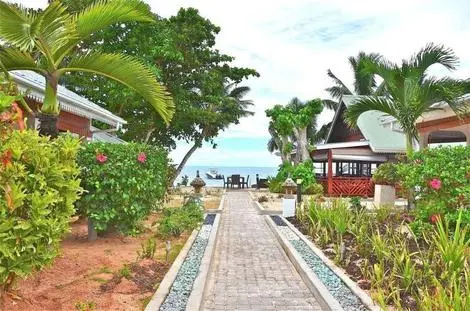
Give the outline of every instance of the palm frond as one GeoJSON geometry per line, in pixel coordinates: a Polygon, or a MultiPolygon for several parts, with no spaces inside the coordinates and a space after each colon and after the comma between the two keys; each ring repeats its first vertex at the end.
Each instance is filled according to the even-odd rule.
{"type": "Polygon", "coordinates": [[[362,96],[355,101],[345,112],[345,119],[348,124],[352,127],[356,127],[359,117],[365,112],[374,110],[382,112],[387,115],[396,116],[396,112],[394,108],[394,103],[389,99],[384,97],[370,96],[362,96]]]}
{"type": "Polygon", "coordinates": [[[333,86],[325,89],[330,95],[331,97],[335,99],[340,100],[343,95],[350,95],[349,90],[342,88],[338,86],[333,86]]]}
{"type": "Polygon", "coordinates": [[[30,70],[45,74],[45,71],[38,67],[38,66],[30,53],[21,51],[15,48],[5,48],[0,50],[0,62],[3,68],[8,71],[17,70],[30,70]]]}
{"type": "Polygon", "coordinates": [[[417,76],[423,76],[425,72],[431,65],[436,64],[440,64],[450,70],[455,69],[458,64],[458,59],[452,49],[446,48],[442,45],[438,45],[431,43],[429,43],[415,55],[411,59],[409,63],[411,70],[414,70],[417,76]]]}
{"type": "Polygon", "coordinates": [[[336,110],[339,106],[339,103],[336,101],[328,99],[323,99],[322,102],[323,106],[329,109],[336,111],[336,110]]]}
{"type": "Polygon", "coordinates": [[[327,75],[332,79],[335,85],[335,86],[327,88],[326,91],[330,93],[331,96],[335,99],[339,99],[344,95],[351,95],[352,93],[348,88],[340,79],[336,77],[330,69],[327,70],[327,75]]]}
{"type": "MultiPolygon", "coordinates": [[[[434,78],[432,79],[428,79],[423,82],[420,91],[420,100],[426,104],[426,108],[431,107],[434,103],[443,102],[447,103],[458,116],[470,113],[469,107],[462,102],[461,97],[470,92],[470,80],[460,80],[448,78],[444,78],[438,79],[434,78]]],[[[422,112],[425,112],[424,107],[422,112]]]]}
{"type": "Polygon", "coordinates": [[[267,144],[267,148],[270,153],[272,153],[277,150],[279,150],[279,146],[276,144],[276,140],[274,138],[270,138],[270,139],[267,144]]]}
{"type": "Polygon", "coordinates": [[[117,23],[134,22],[153,22],[155,19],[147,4],[140,0],[99,0],[79,13],[74,17],[78,33],[80,38],[84,38],[106,27],[117,23]]]}
{"type": "Polygon", "coordinates": [[[250,91],[251,90],[250,87],[246,86],[238,86],[240,87],[235,87],[230,90],[228,94],[229,94],[229,96],[239,99],[240,99],[246,96],[250,91]]]}
{"type": "Polygon", "coordinates": [[[314,144],[316,144],[325,141],[328,135],[329,130],[332,124],[332,122],[329,122],[329,123],[322,125],[318,131],[314,132],[311,133],[308,138],[311,143],[314,144]]]}
{"type": "Polygon", "coordinates": [[[353,70],[354,76],[354,90],[357,95],[372,95],[373,91],[376,86],[376,82],[375,80],[374,73],[367,70],[365,67],[368,62],[376,62],[380,60],[381,56],[375,53],[367,54],[361,51],[356,57],[350,57],[349,61],[353,70]]]}
{"type": "Polygon", "coordinates": [[[118,54],[105,54],[97,52],[93,52],[85,55],[72,55],[68,66],[58,70],[59,75],[67,72],[76,71],[89,72],[108,77],[121,83],[131,88],[147,100],[161,116],[165,123],[169,123],[174,113],[174,104],[170,95],[162,84],[158,83],[155,76],[149,69],[134,58],[126,55],[118,54]]]}
{"type": "Polygon", "coordinates": [[[0,40],[4,41],[10,45],[15,47],[23,51],[30,51],[34,46],[34,31],[35,27],[31,27],[33,22],[30,14],[24,8],[19,8],[13,4],[0,1],[0,40]]]}

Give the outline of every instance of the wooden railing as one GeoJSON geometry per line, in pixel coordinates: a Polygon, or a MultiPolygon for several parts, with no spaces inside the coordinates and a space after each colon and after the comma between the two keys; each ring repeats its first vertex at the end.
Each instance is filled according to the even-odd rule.
{"type": "Polygon", "coordinates": [[[318,178],[318,180],[323,186],[325,195],[334,196],[351,196],[374,197],[374,184],[369,177],[333,177],[332,184],[332,193],[328,194],[328,182],[327,178],[318,178]]]}

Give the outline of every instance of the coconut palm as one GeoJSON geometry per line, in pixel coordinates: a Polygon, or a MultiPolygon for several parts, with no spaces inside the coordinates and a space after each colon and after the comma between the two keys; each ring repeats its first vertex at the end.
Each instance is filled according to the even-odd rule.
{"type": "Polygon", "coordinates": [[[375,53],[366,54],[366,53],[362,51],[356,56],[351,56],[347,58],[354,75],[354,89],[352,90],[346,86],[346,84],[340,79],[329,69],[327,70],[327,74],[332,80],[334,84],[333,86],[327,88],[326,91],[331,95],[332,99],[323,100],[323,104],[329,109],[336,110],[339,106],[339,102],[343,95],[371,95],[375,93],[377,85],[373,74],[363,70],[366,63],[371,61],[375,61],[379,59],[380,55],[375,53]]]}
{"type": "Polygon", "coordinates": [[[379,75],[383,80],[384,96],[363,96],[347,109],[345,116],[347,121],[350,125],[355,126],[360,115],[367,111],[373,110],[380,111],[395,118],[406,135],[406,147],[408,152],[413,151],[413,142],[418,136],[418,132],[414,122],[424,113],[433,109],[432,105],[438,102],[445,102],[459,115],[465,111],[464,106],[459,104],[459,98],[469,91],[469,81],[446,78],[427,77],[427,71],[433,64],[439,64],[450,70],[455,70],[458,60],[453,51],[440,45],[436,45],[431,43],[422,49],[408,60],[403,60],[400,66],[381,58],[375,61],[369,61],[365,68],[368,72],[379,75]]]}
{"type": "Polygon", "coordinates": [[[113,79],[134,90],[151,103],[166,123],[171,120],[174,110],[174,105],[169,95],[150,70],[132,57],[121,54],[109,54],[96,51],[90,51],[83,53],[77,52],[77,46],[84,39],[96,32],[108,26],[123,22],[154,22],[154,17],[146,4],[139,0],[100,0],[80,11],[73,14],[69,13],[66,7],[57,0],[51,2],[44,11],[36,12],[15,5],[0,1],[0,40],[4,45],[0,50],[0,65],[5,70],[31,70],[44,76],[46,81],[45,97],[38,117],[40,121],[40,133],[54,137],[58,134],[56,124],[60,109],[57,98],[57,89],[60,77],[66,73],[80,71],[104,76],[113,79]]]}

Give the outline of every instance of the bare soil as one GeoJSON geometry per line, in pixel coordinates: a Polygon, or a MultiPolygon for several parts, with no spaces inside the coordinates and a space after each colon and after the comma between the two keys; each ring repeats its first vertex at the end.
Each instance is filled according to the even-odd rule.
{"type": "MultiPolygon", "coordinates": [[[[87,220],[80,220],[72,224],[70,234],[62,241],[61,255],[56,258],[52,266],[36,273],[30,278],[18,281],[14,294],[7,297],[4,306],[4,310],[14,311],[19,310],[26,311],[93,310],[124,310],[128,311],[137,310],[142,310],[153,294],[187,239],[190,233],[186,233],[170,242],[173,247],[168,264],[165,260],[165,241],[156,237],[157,244],[155,258],[151,259],[138,260],[137,251],[141,250],[141,242],[154,235],[150,230],[136,237],[124,237],[115,233],[111,233],[99,238],[94,242],[87,242],[87,220]]],[[[159,214],[153,214],[146,222],[147,226],[158,220],[159,214]]]]}

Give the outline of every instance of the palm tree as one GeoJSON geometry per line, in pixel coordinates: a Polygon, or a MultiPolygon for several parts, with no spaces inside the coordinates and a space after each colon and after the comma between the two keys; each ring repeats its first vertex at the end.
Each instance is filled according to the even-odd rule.
{"type": "Polygon", "coordinates": [[[333,81],[334,85],[326,89],[326,90],[334,100],[327,99],[323,100],[323,104],[329,109],[336,110],[339,106],[339,102],[343,95],[371,95],[375,93],[375,89],[377,85],[375,80],[374,75],[364,70],[364,66],[369,62],[378,60],[381,55],[374,53],[367,54],[362,51],[355,57],[351,56],[347,58],[354,75],[354,89],[350,90],[330,69],[327,70],[327,74],[333,81]]]}
{"type": "Polygon", "coordinates": [[[164,121],[168,124],[174,112],[174,105],[164,86],[157,82],[155,75],[146,67],[133,58],[122,54],[109,54],[96,51],[90,51],[83,53],[78,52],[77,47],[81,41],[96,32],[108,26],[123,22],[154,22],[154,17],[146,4],[139,0],[104,0],[98,1],[77,13],[70,14],[60,1],[56,0],[51,2],[45,10],[38,13],[33,11],[0,1],[0,40],[5,44],[0,50],[0,66],[5,70],[31,70],[44,76],[46,81],[45,97],[38,117],[40,121],[40,134],[56,137],[58,133],[56,124],[60,109],[57,98],[57,89],[60,77],[66,73],[80,71],[104,76],[115,80],[134,90],[151,103],[164,121]]]}
{"type": "Polygon", "coordinates": [[[401,65],[392,63],[382,58],[375,60],[368,61],[364,68],[370,74],[378,74],[383,80],[384,96],[363,96],[347,109],[345,117],[350,126],[355,126],[360,115],[367,111],[373,110],[380,111],[395,118],[400,125],[406,136],[406,147],[408,152],[413,151],[413,141],[419,135],[415,123],[422,114],[433,109],[432,104],[439,102],[445,102],[458,114],[465,112],[463,106],[459,104],[458,98],[466,93],[469,89],[469,81],[459,80],[448,78],[436,78],[427,76],[427,69],[434,64],[439,64],[450,70],[455,70],[458,60],[453,51],[440,45],[436,45],[431,43],[422,49],[408,60],[403,60],[401,65]]]}

